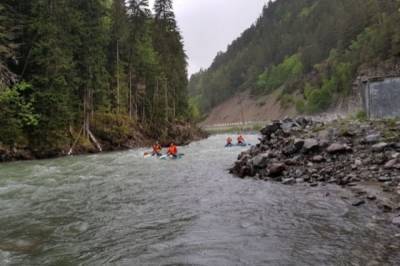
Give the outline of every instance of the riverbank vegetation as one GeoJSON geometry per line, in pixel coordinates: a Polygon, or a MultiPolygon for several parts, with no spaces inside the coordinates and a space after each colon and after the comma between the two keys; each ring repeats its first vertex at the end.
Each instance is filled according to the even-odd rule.
{"type": "Polygon", "coordinates": [[[120,145],[129,139],[134,142],[139,140],[131,139],[139,131],[145,138],[162,136],[166,138],[169,134],[168,129],[189,119],[189,108],[187,98],[187,64],[181,35],[177,26],[172,7],[172,0],[156,0],[152,13],[147,0],[89,0],[23,1],[5,0],[0,3],[0,145],[7,149],[25,148],[44,157],[49,153],[64,151],[72,146],[85,146],[88,142],[100,149],[103,141],[120,145]]]}
{"type": "Polygon", "coordinates": [[[400,2],[388,0],[356,0],[352,1],[340,0],[277,0],[265,6],[259,19],[227,48],[226,52],[219,53],[210,67],[192,76],[189,85],[191,96],[200,99],[198,106],[203,112],[207,112],[236,93],[251,89],[253,95],[268,94],[278,89],[282,89],[281,104],[295,106],[300,113],[316,113],[326,110],[342,98],[346,98],[351,92],[353,83],[361,68],[376,67],[383,63],[396,65],[400,56],[400,2]]]}

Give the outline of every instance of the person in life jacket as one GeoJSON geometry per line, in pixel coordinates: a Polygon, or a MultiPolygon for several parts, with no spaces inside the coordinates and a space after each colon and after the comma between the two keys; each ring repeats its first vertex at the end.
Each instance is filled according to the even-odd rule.
{"type": "Polygon", "coordinates": [[[171,143],[167,153],[169,156],[173,156],[175,159],[178,155],[178,153],[176,145],[173,143],[171,143]]]}
{"type": "Polygon", "coordinates": [[[233,141],[231,137],[229,136],[226,140],[226,145],[224,146],[228,147],[233,145],[232,142],[233,141]]]}
{"type": "Polygon", "coordinates": [[[245,144],[245,140],[243,136],[241,135],[239,135],[237,139],[238,144],[240,145],[244,145],[245,144]]]}
{"type": "Polygon", "coordinates": [[[162,152],[162,148],[158,141],[152,146],[153,150],[152,155],[154,156],[158,155],[156,156],[160,156],[162,155],[161,150],[162,152]]]}

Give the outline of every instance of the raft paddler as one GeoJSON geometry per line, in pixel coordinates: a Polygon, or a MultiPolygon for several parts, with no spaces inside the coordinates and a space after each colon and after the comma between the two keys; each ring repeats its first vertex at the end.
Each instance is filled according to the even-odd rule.
{"type": "Polygon", "coordinates": [[[158,141],[152,146],[153,151],[152,152],[152,156],[160,156],[162,155],[161,151],[162,153],[162,148],[158,141]]]}
{"type": "Polygon", "coordinates": [[[177,146],[172,142],[169,147],[167,153],[169,156],[173,156],[171,157],[177,158],[178,154],[177,146]]]}
{"type": "Polygon", "coordinates": [[[232,142],[233,141],[231,137],[229,136],[226,140],[226,145],[224,146],[229,147],[233,145],[232,142]]]}
{"type": "Polygon", "coordinates": [[[241,135],[239,135],[237,139],[238,145],[244,145],[245,144],[245,140],[243,136],[241,135]]]}

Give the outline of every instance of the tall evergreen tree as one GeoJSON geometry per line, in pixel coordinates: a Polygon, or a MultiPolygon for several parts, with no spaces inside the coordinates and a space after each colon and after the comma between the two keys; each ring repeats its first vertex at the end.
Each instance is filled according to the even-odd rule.
{"type": "Polygon", "coordinates": [[[10,71],[9,66],[10,60],[15,60],[15,51],[16,45],[14,40],[15,30],[13,28],[13,24],[16,14],[6,2],[0,4],[0,89],[5,86],[10,84],[15,81],[15,75],[10,71]]]}
{"type": "Polygon", "coordinates": [[[108,29],[105,22],[107,14],[107,9],[103,0],[88,0],[86,1],[78,1],[77,6],[81,12],[81,20],[79,40],[80,47],[76,54],[77,65],[79,72],[79,93],[83,103],[83,124],[84,132],[95,141],[91,133],[91,127],[90,122],[96,109],[109,104],[107,89],[107,85],[108,73],[106,69],[106,49],[108,42],[108,29]]]}
{"type": "Polygon", "coordinates": [[[166,100],[166,109],[168,120],[173,119],[177,116],[182,116],[187,109],[187,101],[186,88],[187,86],[186,55],[183,48],[182,38],[177,25],[172,7],[172,0],[156,0],[154,5],[155,17],[155,28],[154,45],[160,57],[160,61],[162,72],[165,77],[162,81],[166,100]]]}
{"type": "Polygon", "coordinates": [[[111,30],[109,54],[109,71],[111,74],[111,82],[110,84],[112,88],[115,88],[113,107],[119,114],[121,106],[122,95],[123,88],[125,88],[126,80],[124,76],[125,71],[125,66],[128,60],[126,51],[128,48],[128,22],[127,15],[126,4],[124,0],[113,0],[111,10],[111,30]]]}
{"type": "Polygon", "coordinates": [[[53,142],[55,147],[65,145],[67,129],[71,121],[73,113],[70,107],[70,97],[72,84],[70,80],[74,80],[75,74],[74,70],[73,53],[70,46],[69,30],[71,21],[64,17],[69,15],[71,10],[70,1],[66,0],[61,0],[57,1],[53,0],[45,1],[36,0],[31,2],[29,8],[29,12],[25,13],[25,25],[26,25],[22,39],[26,45],[24,55],[27,54],[22,60],[23,65],[22,76],[25,80],[29,80],[32,85],[32,90],[25,91],[26,97],[32,97],[34,100],[34,111],[40,115],[39,125],[29,130],[30,139],[33,145],[39,148],[46,146],[49,141],[53,142]]]}

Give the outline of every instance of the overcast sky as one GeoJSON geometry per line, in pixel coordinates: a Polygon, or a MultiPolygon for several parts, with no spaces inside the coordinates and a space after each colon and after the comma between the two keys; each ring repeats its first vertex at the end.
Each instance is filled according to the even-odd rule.
{"type": "MultiPolygon", "coordinates": [[[[201,68],[208,68],[212,62],[218,51],[225,51],[228,45],[242,33],[246,29],[254,23],[261,13],[263,6],[268,0],[174,0],[174,10],[176,15],[177,21],[183,35],[185,45],[185,49],[189,58],[189,74],[195,73],[201,68]]],[[[154,0],[150,0],[152,7],[154,0]]]]}

